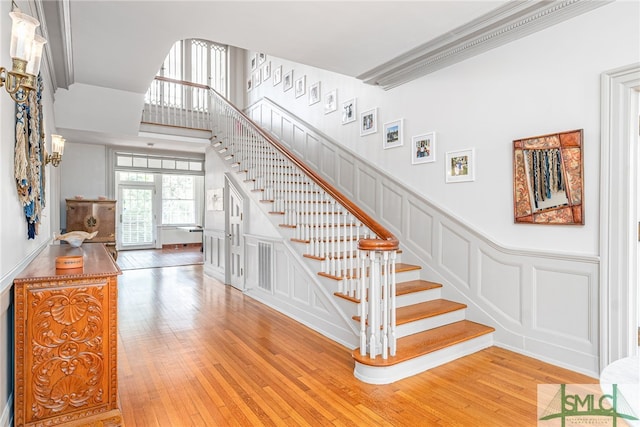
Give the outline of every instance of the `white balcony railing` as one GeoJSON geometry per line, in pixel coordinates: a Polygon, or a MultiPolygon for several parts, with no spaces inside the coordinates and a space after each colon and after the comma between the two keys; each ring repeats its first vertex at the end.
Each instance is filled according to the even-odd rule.
{"type": "Polygon", "coordinates": [[[142,114],[141,123],[196,129],[209,130],[211,125],[211,117],[210,108],[211,96],[209,86],[157,76],[152,83],[145,96],[145,102],[142,114]]]}

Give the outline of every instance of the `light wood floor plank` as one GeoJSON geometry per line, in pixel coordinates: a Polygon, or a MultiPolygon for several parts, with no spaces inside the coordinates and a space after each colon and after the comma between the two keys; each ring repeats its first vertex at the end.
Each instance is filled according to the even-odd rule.
{"type": "Polygon", "coordinates": [[[462,426],[485,427],[536,426],[537,383],[595,383],[594,379],[502,349],[493,347],[413,377],[387,385],[367,385],[354,378],[351,351],[233,289],[203,275],[201,265],[195,266],[126,270],[119,280],[119,386],[121,405],[127,427],[172,426],[462,426]]]}

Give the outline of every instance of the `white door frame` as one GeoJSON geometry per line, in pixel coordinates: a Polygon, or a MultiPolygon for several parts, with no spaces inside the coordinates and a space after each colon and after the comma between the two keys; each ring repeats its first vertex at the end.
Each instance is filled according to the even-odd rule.
{"type": "Polygon", "coordinates": [[[601,77],[601,144],[600,177],[600,370],[614,361],[637,353],[638,303],[638,225],[638,147],[638,96],[636,92],[640,89],[640,62],[603,73],[601,77]]]}
{"type": "Polygon", "coordinates": [[[232,208],[231,203],[231,196],[232,192],[242,199],[242,212],[243,212],[240,229],[241,229],[241,235],[239,236],[242,254],[240,258],[241,259],[242,283],[238,286],[234,286],[241,290],[244,290],[244,273],[246,270],[244,263],[245,258],[244,255],[244,225],[246,222],[246,197],[233,183],[227,174],[225,174],[225,260],[225,284],[233,286],[231,263],[232,262],[231,249],[232,230],[230,218],[232,208]]]}

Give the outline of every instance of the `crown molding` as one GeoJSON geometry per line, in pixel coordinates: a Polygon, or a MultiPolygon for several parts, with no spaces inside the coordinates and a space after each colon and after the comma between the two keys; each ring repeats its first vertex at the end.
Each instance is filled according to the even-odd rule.
{"type": "Polygon", "coordinates": [[[49,71],[54,92],[60,87],[66,89],[74,82],[73,62],[70,15],[70,0],[49,1],[47,0],[33,0],[37,18],[39,20],[42,34],[48,41],[45,45],[43,57],[49,71]]]}
{"type": "Polygon", "coordinates": [[[612,2],[613,0],[518,0],[511,1],[472,21],[403,54],[356,77],[366,83],[379,86],[388,90],[446,67],[569,19],[576,16],[612,2]]]}

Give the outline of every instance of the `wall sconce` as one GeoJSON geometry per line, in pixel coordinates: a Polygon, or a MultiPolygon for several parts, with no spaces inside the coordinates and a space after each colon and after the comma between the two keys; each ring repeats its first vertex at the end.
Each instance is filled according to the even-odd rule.
{"type": "Polygon", "coordinates": [[[60,135],[53,134],[51,135],[52,139],[51,145],[52,147],[52,154],[47,155],[45,161],[45,165],[51,163],[54,167],[58,167],[61,161],[64,149],[64,145],[66,140],[60,135]]]}
{"type": "Polygon", "coordinates": [[[35,34],[35,30],[40,24],[38,20],[28,15],[23,13],[17,8],[9,14],[12,19],[12,27],[10,51],[10,55],[12,59],[12,69],[8,71],[5,67],[0,67],[0,87],[4,86],[7,91],[15,102],[23,102],[26,100],[29,90],[34,89],[36,85],[36,79],[39,71],[43,47],[47,40],[42,37],[35,34]],[[20,89],[22,89],[22,96],[18,98],[20,89]]]}

